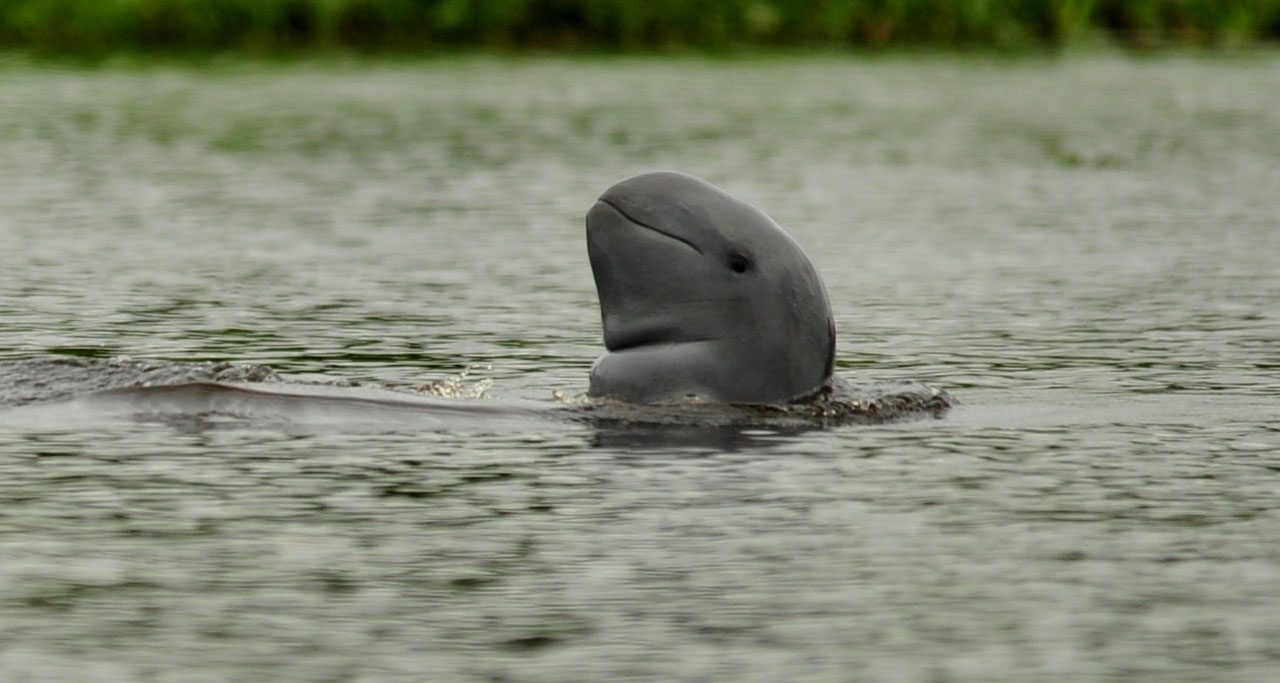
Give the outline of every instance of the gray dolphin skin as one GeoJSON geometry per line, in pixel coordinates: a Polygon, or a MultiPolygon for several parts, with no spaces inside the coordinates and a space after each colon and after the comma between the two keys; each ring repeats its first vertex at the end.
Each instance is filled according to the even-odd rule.
{"type": "Polygon", "coordinates": [[[570,410],[548,411],[545,405],[508,399],[496,402],[455,401],[404,387],[283,378],[268,366],[52,356],[0,362],[0,431],[26,426],[59,427],[71,420],[137,420],[170,423],[183,429],[201,430],[235,424],[278,424],[298,428],[357,430],[443,429],[504,424],[523,430],[529,421],[552,414],[609,430],[641,428],[648,444],[654,427],[808,429],[855,423],[875,424],[946,413],[956,402],[945,392],[915,383],[854,385],[834,375],[835,331],[824,284],[800,246],[764,213],[701,180],[671,171],[634,176],[607,189],[586,215],[588,251],[600,302],[606,352],[592,367],[588,394],[605,400],[568,402],[570,410]]]}
{"type": "Polygon", "coordinates": [[[608,188],[586,215],[588,253],[600,301],[606,354],[595,362],[590,377],[589,395],[647,404],[696,399],[725,403],[778,404],[811,395],[832,380],[836,337],[829,301],[821,279],[800,246],[763,212],[700,179],[674,172],[652,172],[629,178],[608,188]]]}

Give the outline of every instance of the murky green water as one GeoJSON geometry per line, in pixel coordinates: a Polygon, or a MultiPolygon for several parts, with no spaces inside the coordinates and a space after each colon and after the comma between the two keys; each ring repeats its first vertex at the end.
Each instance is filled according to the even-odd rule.
{"type": "Polygon", "coordinates": [[[12,429],[0,434],[0,679],[48,681],[596,681],[603,680],[900,681],[1273,681],[1280,670],[1280,58],[1261,53],[1232,59],[1084,57],[1013,61],[938,57],[751,61],[460,61],[75,69],[0,62],[0,361],[56,354],[267,363],[285,372],[415,384],[477,366],[496,397],[543,400],[584,390],[600,332],[580,221],[588,205],[617,178],[667,167],[701,175],[772,213],[807,248],[826,280],[839,325],[841,372],[856,379],[925,380],[964,401],[946,420],[796,434],[601,431],[556,420],[387,434],[149,425],[12,429]]]}

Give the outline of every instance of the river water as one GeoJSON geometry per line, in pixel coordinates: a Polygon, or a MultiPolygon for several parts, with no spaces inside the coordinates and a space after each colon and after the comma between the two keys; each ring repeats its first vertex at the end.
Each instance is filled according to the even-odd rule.
{"type": "Polygon", "coordinates": [[[618,178],[662,167],[700,175],[764,209],[798,239],[824,276],[837,318],[840,372],[854,380],[925,381],[962,401],[944,419],[807,431],[594,428],[564,420],[468,421],[425,429],[298,429],[262,424],[8,424],[0,433],[0,679],[52,681],[1275,681],[1280,663],[1280,56],[1258,52],[1232,57],[800,57],[714,60],[445,58],[433,61],[218,62],[199,66],[123,61],[87,69],[10,57],[0,62],[0,362],[64,356],[262,363],[294,378],[334,378],[403,386],[456,377],[491,400],[547,401],[582,392],[601,339],[581,220],[596,196],[618,178]]]}

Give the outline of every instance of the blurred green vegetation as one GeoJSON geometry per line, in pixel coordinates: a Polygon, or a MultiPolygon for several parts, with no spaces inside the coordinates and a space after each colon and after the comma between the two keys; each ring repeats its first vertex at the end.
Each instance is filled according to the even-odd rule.
{"type": "Polygon", "coordinates": [[[1135,46],[1175,44],[1233,45],[1280,39],[1280,0],[0,0],[0,47],[74,53],[137,50],[213,51],[246,49],[263,51],[337,48],[409,50],[437,47],[639,50],[675,48],[720,49],[739,47],[801,46],[1053,47],[1093,41],[1135,46]]]}

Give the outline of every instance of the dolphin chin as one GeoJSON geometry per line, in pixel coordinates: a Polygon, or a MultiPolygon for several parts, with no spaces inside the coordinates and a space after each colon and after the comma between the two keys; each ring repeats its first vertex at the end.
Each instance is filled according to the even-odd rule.
{"type": "Polygon", "coordinates": [[[833,369],[835,344],[833,320],[823,282],[798,244],[762,212],[702,180],[681,173],[657,172],[628,178],[607,189],[586,216],[588,252],[600,302],[605,346],[608,351],[593,366],[589,393],[637,403],[659,403],[693,398],[730,403],[780,403],[811,394],[829,383],[833,369]]]}

